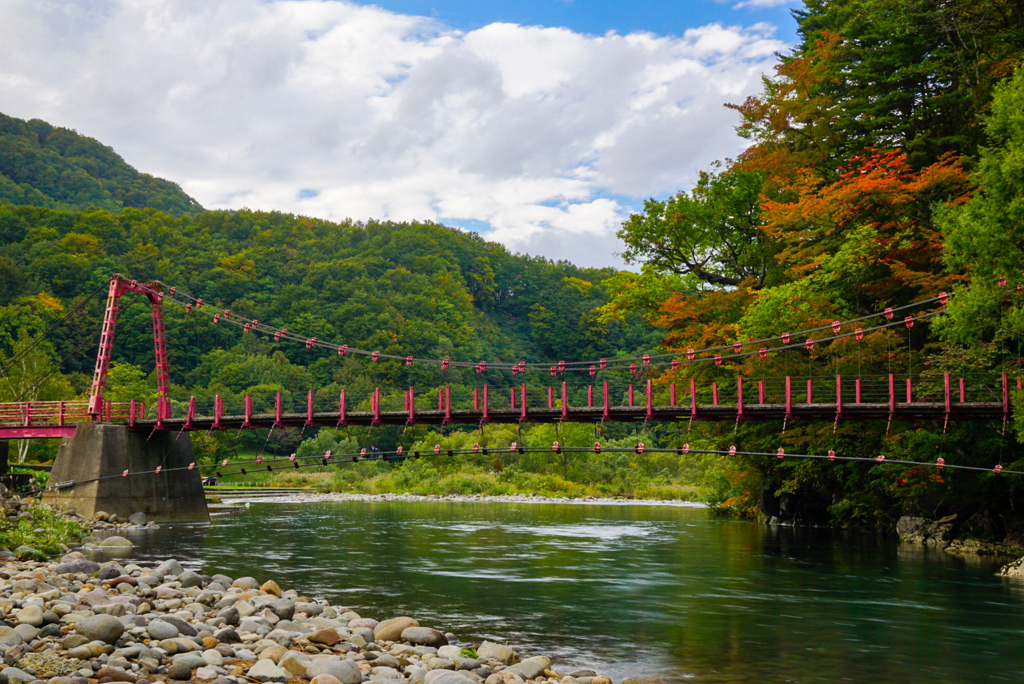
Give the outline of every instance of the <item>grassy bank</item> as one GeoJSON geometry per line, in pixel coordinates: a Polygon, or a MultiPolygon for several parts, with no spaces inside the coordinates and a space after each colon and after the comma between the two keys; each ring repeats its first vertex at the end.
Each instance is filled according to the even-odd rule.
{"type": "Polygon", "coordinates": [[[49,556],[61,553],[66,547],[79,542],[88,531],[84,523],[65,516],[54,509],[38,503],[33,503],[23,507],[6,505],[0,513],[0,548],[6,548],[20,557],[41,560],[49,556]]]}
{"type": "Polygon", "coordinates": [[[481,465],[470,463],[436,464],[424,458],[395,465],[377,462],[350,464],[301,471],[282,469],[271,473],[254,472],[242,477],[224,478],[220,483],[229,485],[254,484],[269,486],[307,487],[320,492],[343,492],[377,494],[391,493],[396,494],[408,493],[422,495],[532,495],[556,497],[620,497],[668,500],[703,501],[707,499],[707,488],[666,478],[626,477],[604,482],[578,482],[557,474],[531,472],[512,467],[497,471],[481,465]]]}

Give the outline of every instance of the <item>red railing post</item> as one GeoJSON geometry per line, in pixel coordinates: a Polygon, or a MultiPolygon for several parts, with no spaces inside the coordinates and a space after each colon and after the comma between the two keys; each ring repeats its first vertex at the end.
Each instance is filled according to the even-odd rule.
{"type": "Polygon", "coordinates": [[[588,389],[587,400],[587,404],[588,408],[593,408],[593,386],[589,384],[588,389]]]}
{"type": "Polygon", "coordinates": [[[812,398],[812,379],[809,378],[806,382],[806,404],[810,405],[813,403],[812,398]]]}
{"type": "Polygon", "coordinates": [[[489,405],[488,386],[486,383],[483,387],[483,391],[482,422],[489,422],[489,405]]]}
{"type": "Polygon", "coordinates": [[[791,377],[787,375],[785,378],[785,415],[787,419],[792,416],[792,396],[791,377]]]}
{"type": "Polygon", "coordinates": [[[406,395],[407,412],[408,412],[407,424],[411,425],[416,423],[415,412],[414,387],[410,386],[406,395]]]}
{"type": "Polygon", "coordinates": [[[609,384],[607,380],[603,382],[603,406],[602,419],[606,420],[610,419],[609,394],[609,384]]]}
{"type": "Polygon", "coordinates": [[[628,389],[628,407],[634,407],[634,389],[633,384],[629,384],[628,389]]]}
{"type": "Polygon", "coordinates": [[[653,419],[654,415],[653,404],[653,397],[652,382],[649,378],[646,383],[646,417],[648,420],[653,419]]]}
{"type": "Polygon", "coordinates": [[[251,424],[252,411],[252,402],[251,395],[247,393],[244,398],[244,418],[242,427],[250,428],[254,426],[251,424]]]}
{"type": "Polygon", "coordinates": [[[516,390],[513,386],[510,390],[510,406],[511,410],[516,410],[516,390]]]}
{"type": "Polygon", "coordinates": [[[371,423],[373,425],[377,425],[381,424],[380,415],[380,388],[375,388],[373,393],[371,396],[371,403],[373,415],[371,423]]]}
{"type": "Polygon", "coordinates": [[[740,417],[743,415],[743,380],[742,376],[737,376],[737,416],[740,417]]]}
{"type": "Polygon", "coordinates": [[[911,382],[911,378],[907,376],[906,381],[906,403],[912,403],[911,382]]]}
{"type": "MultiPolygon", "coordinates": [[[[445,390],[445,414],[444,423],[452,423],[451,402],[451,391],[450,386],[446,385],[445,390]]],[[[378,407],[378,421],[379,419],[379,405],[378,407]]],[[[379,396],[378,401],[379,403],[379,396]]]]}
{"type": "MultiPolygon", "coordinates": [[[[222,427],[221,419],[223,414],[223,401],[221,396],[217,394],[214,401],[214,420],[212,426],[213,429],[221,429],[222,427]]],[[[143,416],[144,414],[144,407],[143,409],[143,416]]]]}
{"type": "Polygon", "coordinates": [[[193,422],[196,408],[195,396],[190,396],[189,404],[187,410],[185,423],[183,429],[188,430],[194,430],[193,422]]]}
{"type": "Polygon", "coordinates": [[[473,392],[473,405],[474,411],[479,411],[479,389],[474,387],[473,392]]]}
{"type": "Polygon", "coordinates": [[[759,380],[758,383],[758,398],[759,404],[763,405],[765,403],[764,396],[764,385],[763,381],[759,380]]]}
{"type": "Polygon", "coordinates": [[[548,408],[550,409],[554,408],[553,404],[554,400],[553,393],[553,389],[550,385],[547,389],[548,389],[548,408]]]}
{"type": "Polygon", "coordinates": [[[841,375],[837,373],[836,378],[836,415],[837,417],[841,416],[842,412],[842,384],[841,375]]]}
{"type": "Polygon", "coordinates": [[[697,401],[696,382],[694,378],[690,378],[690,383],[691,407],[691,418],[696,417],[697,415],[697,401]]]}
{"type": "Polygon", "coordinates": [[[282,392],[278,391],[275,396],[275,414],[274,427],[282,427],[284,426],[282,418],[283,417],[282,392]]]}
{"type": "Polygon", "coordinates": [[[716,406],[719,404],[718,390],[718,386],[717,381],[712,381],[712,391],[713,405],[716,406]]]}
{"type": "Polygon", "coordinates": [[[64,400],[59,402],[58,421],[58,425],[63,427],[65,423],[65,415],[66,409],[64,400]]]}
{"type": "Polygon", "coordinates": [[[307,402],[305,426],[309,427],[314,425],[314,395],[312,390],[308,390],[307,395],[307,402]]]}
{"type": "MultiPolygon", "coordinates": [[[[136,399],[131,399],[129,403],[129,427],[133,428],[135,424],[136,414],[136,399]]],[[[59,425],[63,426],[63,402],[61,402],[59,425]]]]}
{"type": "Polygon", "coordinates": [[[889,407],[890,415],[894,413],[896,404],[895,394],[895,390],[894,375],[889,373],[888,379],[889,387],[889,407]]]}
{"type": "Polygon", "coordinates": [[[346,391],[345,389],[341,389],[339,396],[339,413],[338,426],[347,425],[346,391]]]}
{"type": "Polygon", "coordinates": [[[856,378],[855,381],[855,404],[861,404],[861,378],[856,378]]]}
{"type": "Polygon", "coordinates": [[[951,413],[951,395],[950,374],[946,371],[943,376],[944,388],[944,403],[945,415],[947,419],[951,413]]]}
{"type": "Polygon", "coordinates": [[[966,397],[965,390],[965,382],[963,377],[959,377],[959,402],[962,404],[966,402],[965,395],[966,397]]]}
{"type": "Polygon", "coordinates": [[[521,388],[521,398],[520,402],[521,406],[521,412],[520,421],[528,421],[527,408],[527,387],[526,383],[522,383],[521,388]]]}
{"type": "Polygon", "coordinates": [[[674,382],[670,384],[670,406],[675,407],[676,405],[676,387],[674,382]]]}

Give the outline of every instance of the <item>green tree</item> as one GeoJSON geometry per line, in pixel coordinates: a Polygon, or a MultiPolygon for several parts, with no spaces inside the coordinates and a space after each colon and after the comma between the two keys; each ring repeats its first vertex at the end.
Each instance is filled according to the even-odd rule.
{"type": "Polygon", "coordinates": [[[760,228],[760,202],[762,179],[761,173],[732,169],[720,172],[717,165],[712,171],[702,172],[696,186],[688,193],[682,192],[664,201],[646,200],[643,213],[632,215],[617,233],[627,246],[622,255],[629,262],[643,261],[650,268],[680,276],[691,275],[713,287],[735,286],[748,279],[760,286],[770,283],[779,270],[774,258],[776,251],[773,240],[760,228]]]}

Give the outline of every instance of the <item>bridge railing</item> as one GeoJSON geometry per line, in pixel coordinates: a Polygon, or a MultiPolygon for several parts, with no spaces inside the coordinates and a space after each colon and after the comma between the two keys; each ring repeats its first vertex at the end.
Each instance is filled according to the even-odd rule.
{"type": "MultiPolygon", "coordinates": [[[[43,425],[68,425],[92,420],[93,416],[89,412],[89,400],[70,400],[66,401],[0,402],[0,424],[24,426],[43,425]]],[[[130,402],[115,402],[107,401],[103,404],[100,419],[110,422],[127,422],[130,414],[130,402]]]]}
{"type": "MultiPolygon", "coordinates": [[[[789,406],[799,405],[836,405],[836,411],[861,404],[900,406],[925,403],[945,405],[948,416],[957,404],[1002,404],[1001,413],[1007,414],[1010,389],[1021,388],[1022,378],[993,374],[956,375],[935,373],[920,376],[892,375],[753,377],[722,376],[716,379],[689,379],[675,383],[650,383],[645,380],[608,382],[606,399],[605,383],[586,379],[562,383],[559,378],[492,387],[449,386],[418,392],[408,389],[344,390],[344,413],[408,413],[468,411],[522,411],[525,393],[527,412],[570,407],[562,412],[566,417],[578,408],[629,407],[637,408],[674,406],[683,409],[699,406],[749,407],[765,404],[789,406]]],[[[322,391],[304,391],[195,397],[177,406],[167,418],[186,419],[185,430],[196,419],[226,416],[290,415],[289,424],[295,424],[295,415],[342,413],[341,397],[322,391]]],[[[15,402],[0,403],[0,426],[64,425],[93,419],[131,424],[156,418],[154,407],[140,402],[104,402],[101,416],[89,415],[87,400],[67,401],[15,402]]]]}
{"type": "MultiPolygon", "coordinates": [[[[618,407],[663,406],[690,407],[695,396],[697,405],[737,406],[741,401],[746,406],[796,404],[846,405],[930,402],[944,404],[948,385],[950,403],[999,402],[1003,399],[1003,382],[1000,375],[984,374],[945,377],[941,375],[918,376],[886,375],[839,376],[735,377],[651,384],[649,401],[646,380],[608,382],[608,405],[618,407]]],[[[489,410],[521,410],[524,390],[528,409],[561,408],[564,398],[570,407],[602,407],[604,403],[604,383],[590,383],[529,382],[487,388],[487,406],[489,410]]],[[[255,395],[234,394],[221,397],[220,415],[302,414],[310,412],[309,393],[298,391],[255,395]]],[[[413,412],[484,409],[484,389],[456,385],[412,393],[413,412]]],[[[346,412],[406,412],[410,410],[408,389],[379,389],[371,392],[346,390],[344,403],[346,412]]],[[[317,392],[313,395],[313,409],[315,413],[340,411],[340,397],[317,392]]],[[[217,411],[215,397],[193,398],[193,417],[212,417],[217,411]]]]}

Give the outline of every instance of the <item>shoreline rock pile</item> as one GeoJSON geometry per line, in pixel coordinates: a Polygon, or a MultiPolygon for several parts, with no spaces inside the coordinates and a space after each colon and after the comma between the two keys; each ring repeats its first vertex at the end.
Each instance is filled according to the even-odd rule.
{"type": "Polygon", "coordinates": [[[185,569],[173,558],[151,568],[115,561],[99,563],[73,551],[57,562],[7,561],[0,570],[0,647],[4,660],[0,684],[104,684],[111,682],[207,681],[222,684],[261,682],[301,684],[520,684],[549,682],[561,684],[611,684],[611,679],[591,671],[559,672],[544,655],[523,658],[508,646],[485,641],[472,650],[455,644],[457,639],[404,615],[381,621],[281,588],[272,580],[261,583],[250,577],[205,576],[185,569]]]}

